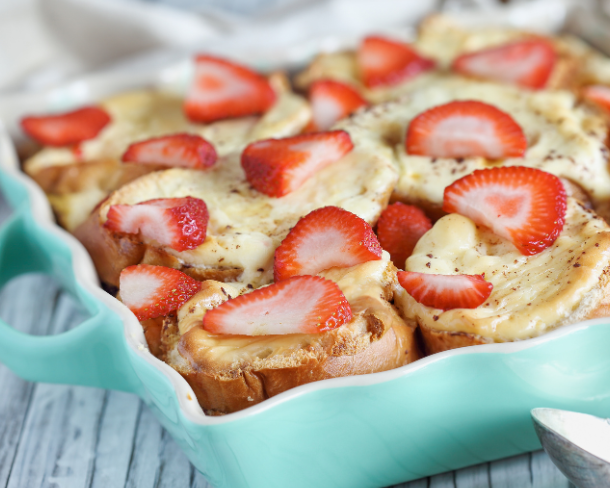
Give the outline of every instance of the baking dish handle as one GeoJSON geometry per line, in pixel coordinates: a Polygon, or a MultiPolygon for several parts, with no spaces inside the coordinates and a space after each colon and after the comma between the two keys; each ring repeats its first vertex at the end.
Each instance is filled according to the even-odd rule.
{"type": "Polygon", "coordinates": [[[26,208],[19,208],[0,230],[0,287],[16,276],[26,273],[39,272],[47,273],[57,279],[65,289],[72,293],[89,313],[91,317],[69,331],[49,336],[34,336],[16,330],[0,319],[0,361],[24,379],[34,381],[92,386],[136,392],[140,383],[130,362],[128,347],[123,335],[122,319],[76,282],[72,269],[73,254],[65,241],[54,232],[44,229],[35,222],[26,208]]]}

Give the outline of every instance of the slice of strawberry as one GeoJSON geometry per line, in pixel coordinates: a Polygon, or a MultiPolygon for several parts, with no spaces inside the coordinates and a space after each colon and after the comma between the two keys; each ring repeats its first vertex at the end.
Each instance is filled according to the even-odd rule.
{"type": "Polygon", "coordinates": [[[523,157],[527,148],[527,140],[521,128],[511,116],[491,105],[481,102],[480,101],[455,101],[434,107],[416,116],[411,122],[407,130],[406,141],[406,152],[411,155],[423,155],[432,157],[449,158],[483,157],[493,159],[523,157]]]}
{"type": "Polygon", "coordinates": [[[377,224],[377,235],[382,248],[390,253],[392,261],[397,268],[404,269],[406,260],[412,253],[415,246],[419,240],[432,226],[431,221],[422,210],[414,206],[397,202],[387,207],[382,213],[377,224]]]}
{"type": "Polygon", "coordinates": [[[410,46],[404,43],[377,36],[369,36],[364,39],[357,52],[357,58],[364,84],[370,88],[395,85],[426,71],[433,69],[436,63],[432,60],[422,57],[410,46]]]}
{"type": "Polygon", "coordinates": [[[458,213],[472,219],[475,223],[489,227],[494,233],[509,240],[525,255],[537,254],[553,244],[563,229],[567,204],[565,189],[559,178],[547,172],[532,168],[515,166],[513,167],[499,167],[476,171],[458,180],[446,188],[444,193],[443,210],[450,213],[458,213]]]}
{"type": "Polygon", "coordinates": [[[464,54],[454,60],[452,69],[457,72],[463,74],[491,80],[515,84],[524,87],[534,89],[544,88],[554,68],[556,61],[556,52],[552,45],[544,39],[530,39],[464,54]]]}
{"type": "Polygon", "coordinates": [[[284,334],[309,334],[322,332],[334,329],[350,321],[352,317],[350,305],[338,286],[333,282],[317,276],[298,276],[267,286],[229,300],[204,314],[203,328],[211,333],[220,334],[259,335],[284,334]]]}
{"type": "Polygon", "coordinates": [[[143,264],[126,267],[120,274],[120,297],[122,301],[136,316],[140,321],[148,319],[167,315],[178,308],[201,289],[201,283],[178,270],[161,266],[143,264]]]}
{"type": "Polygon", "coordinates": [[[205,202],[201,199],[190,197],[182,198],[163,198],[150,200],[133,205],[112,205],[109,209],[104,227],[114,232],[130,234],[140,234],[143,238],[155,241],[160,244],[178,251],[194,249],[205,241],[209,216],[205,202]]]}
{"type": "Polygon", "coordinates": [[[60,114],[44,116],[32,116],[24,117],[21,121],[22,128],[28,135],[43,145],[54,146],[67,146],[76,144],[96,137],[99,133],[111,120],[109,114],[100,107],[91,106],[60,114]]]}
{"type": "Polygon", "coordinates": [[[334,267],[349,267],[369,261],[381,259],[382,249],[370,225],[358,216],[338,207],[330,206],[315,210],[299,220],[276,250],[274,257],[274,276],[276,282],[297,275],[314,275],[324,270],[334,267]]]}
{"type": "Polygon", "coordinates": [[[610,112],[610,87],[603,85],[591,85],[586,87],[582,91],[582,96],[588,100],[596,104],[606,110],[610,112]]]}
{"type": "Polygon", "coordinates": [[[485,302],[493,290],[493,285],[485,280],[482,275],[442,275],[403,271],[398,271],[398,277],[399,283],[417,302],[429,307],[444,310],[444,311],[459,308],[465,308],[469,309],[476,308],[485,302]]]}
{"type": "Polygon", "coordinates": [[[313,83],[309,90],[309,97],[312,108],[313,115],[313,119],[307,131],[324,131],[329,129],[334,123],[343,118],[346,117],[359,108],[368,104],[357,91],[357,90],[348,84],[332,80],[318,80],[313,83]]]}
{"type": "Polygon", "coordinates": [[[255,189],[272,197],[281,197],[297,189],[311,176],[326,166],[335,162],[353,149],[353,145],[349,134],[344,131],[333,131],[298,135],[282,139],[271,139],[254,142],[246,147],[242,154],[241,163],[246,174],[246,178],[255,189]]]}
{"type": "Polygon", "coordinates": [[[172,167],[183,167],[197,169],[205,169],[214,165],[217,159],[217,155],[214,146],[201,137],[196,135],[183,133],[153,138],[138,142],[130,145],[122,157],[122,162],[130,162],[143,164],[164,165],[172,167]]]}
{"type": "Polygon", "coordinates": [[[195,73],[193,82],[185,100],[184,109],[187,117],[194,122],[209,123],[220,119],[240,117],[262,114],[272,106],[276,98],[276,94],[266,78],[244,66],[222,59],[205,55],[200,55],[195,58],[195,73]]]}

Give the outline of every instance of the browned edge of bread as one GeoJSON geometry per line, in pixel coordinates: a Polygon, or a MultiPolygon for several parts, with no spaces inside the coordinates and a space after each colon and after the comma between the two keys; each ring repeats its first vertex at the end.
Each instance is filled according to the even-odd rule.
{"type": "MultiPolygon", "coordinates": [[[[475,345],[493,343],[494,341],[490,338],[463,332],[443,331],[430,328],[423,324],[419,323],[424,345],[426,355],[434,354],[448,350],[475,345]]],[[[610,317],[610,267],[605,269],[600,278],[600,282],[598,286],[604,289],[603,298],[597,305],[586,313],[583,317],[579,317],[576,321],[582,321],[597,318],[610,317]]]]}
{"type": "Polygon", "coordinates": [[[296,366],[289,366],[256,370],[247,368],[215,374],[205,371],[188,370],[180,372],[193,389],[202,407],[209,413],[228,413],[238,411],[261,402],[266,399],[292,388],[312,382],[331,378],[366,374],[393,369],[412,362],[423,357],[417,346],[414,329],[401,323],[395,323],[380,338],[372,342],[369,348],[354,355],[344,354],[341,347],[336,347],[336,354],[327,354],[320,358],[311,357],[296,366]]]}
{"type": "MultiPolygon", "coordinates": [[[[237,280],[244,269],[233,267],[220,267],[208,268],[190,266],[188,263],[182,263],[175,257],[160,248],[144,244],[137,235],[118,234],[104,228],[99,211],[95,209],[86,221],[76,228],[73,233],[78,240],[83,244],[91,256],[99,276],[104,283],[118,287],[120,272],[128,266],[142,263],[170,267],[177,269],[200,281],[213,280],[228,282],[237,280]]],[[[376,195],[375,201],[384,209],[387,205],[393,190],[389,184],[386,190],[376,195]]],[[[380,216],[376,215],[373,221],[368,222],[372,227],[380,216]]]]}
{"type": "MultiPolygon", "coordinates": [[[[201,405],[208,414],[216,415],[235,412],[256,404],[294,387],[325,379],[381,372],[405,365],[423,357],[419,346],[415,323],[406,324],[389,300],[392,294],[388,295],[377,298],[367,297],[358,300],[353,306],[354,317],[364,321],[368,338],[365,346],[341,328],[319,334],[320,338],[303,347],[298,341],[294,350],[290,347],[290,355],[274,357],[272,361],[267,361],[267,355],[262,361],[245,363],[241,361],[230,364],[217,364],[206,356],[206,361],[193,364],[188,359],[179,365],[170,355],[190,356],[191,349],[199,347],[196,341],[192,344],[189,339],[199,332],[199,324],[180,337],[176,316],[165,317],[161,334],[161,358],[180,373],[193,389],[201,405]]],[[[202,284],[211,306],[216,306],[227,298],[220,295],[223,284],[208,281],[202,284]]],[[[217,346],[222,349],[222,338],[217,346]]],[[[286,340],[291,340],[288,334],[286,340]]]]}

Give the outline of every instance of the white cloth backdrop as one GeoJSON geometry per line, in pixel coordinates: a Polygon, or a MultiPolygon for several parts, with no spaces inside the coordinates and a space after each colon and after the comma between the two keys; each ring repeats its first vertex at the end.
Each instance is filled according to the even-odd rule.
{"type": "Polygon", "coordinates": [[[438,8],[469,13],[480,12],[472,19],[484,18],[548,30],[562,24],[567,4],[582,4],[584,0],[512,0],[510,7],[500,5],[500,1],[490,0],[172,0],[155,1],[133,0],[0,0],[0,92],[35,90],[53,85],[67,77],[100,69],[135,55],[156,50],[183,48],[191,50],[211,48],[223,54],[240,53],[242,59],[250,52],[265,50],[282,62],[288,63],[305,59],[319,48],[332,49],[339,39],[356,39],[366,33],[394,27],[413,25],[426,14],[438,8]]]}

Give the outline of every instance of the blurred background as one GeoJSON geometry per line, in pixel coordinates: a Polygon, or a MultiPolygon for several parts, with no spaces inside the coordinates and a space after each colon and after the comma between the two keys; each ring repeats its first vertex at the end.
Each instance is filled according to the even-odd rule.
{"type": "MultiPolygon", "coordinates": [[[[597,3],[593,0],[342,0],[0,0],[0,93],[46,88],[79,73],[94,71],[152,53],[179,51],[210,51],[229,56],[233,54],[245,61],[254,53],[265,52],[275,63],[286,66],[303,63],[319,49],[332,50],[367,33],[390,28],[408,29],[433,10],[447,10],[473,17],[488,16],[492,22],[506,23],[537,30],[550,31],[562,26],[569,10],[604,10],[604,2],[597,3]]],[[[599,20],[599,12],[591,17],[599,20]]],[[[589,22],[587,31],[593,30],[589,22]]]]}

